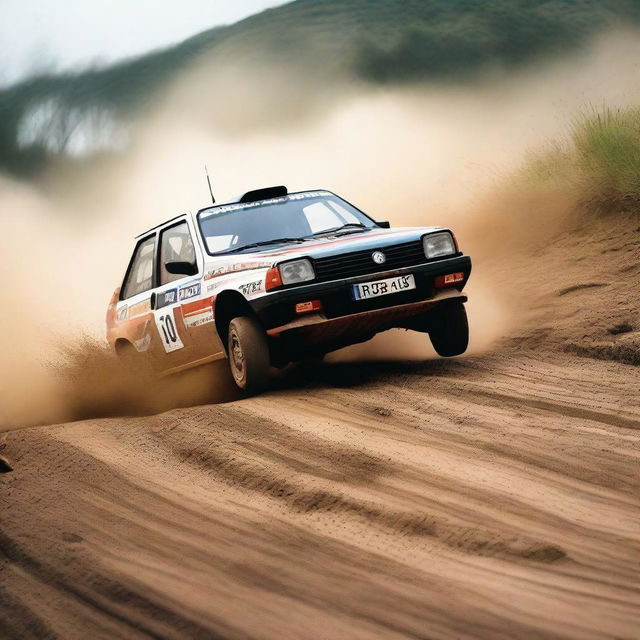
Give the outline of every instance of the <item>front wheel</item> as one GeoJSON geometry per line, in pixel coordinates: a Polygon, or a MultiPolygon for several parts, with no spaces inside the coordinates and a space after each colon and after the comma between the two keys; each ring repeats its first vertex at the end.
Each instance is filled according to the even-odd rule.
{"type": "Polygon", "coordinates": [[[266,333],[255,318],[241,316],[231,320],[228,333],[228,349],[229,365],[234,381],[239,388],[247,393],[254,394],[263,391],[268,384],[270,360],[268,343],[266,333]]]}
{"type": "Polygon", "coordinates": [[[461,304],[454,304],[442,308],[437,311],[431,328],[429,334],[432,344],[439,356],[446,357],[450,357],[460,355],[465,352],[468,346],[469,333],[468,322],[465,307],[461,304]]]}

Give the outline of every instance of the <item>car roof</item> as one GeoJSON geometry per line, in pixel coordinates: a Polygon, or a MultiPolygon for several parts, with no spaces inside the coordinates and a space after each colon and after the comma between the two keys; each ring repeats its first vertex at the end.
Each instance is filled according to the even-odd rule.
{"type": "MultiPolygon", "coordinates": [[[[245,193],[224,203],[216,203],[195,211],[195,215],[205,211],[214,210],[219,207],[222,208],[230,205],[243,204],[266,201],[292,195],[307,193],[323,193],[328,194],[332,192],[321,189],[310,189],[290,193],[284,185],[257,189],[245,193]]],[[[135,239],[138,240],[155,232],[166,225],[179,220],[189,215],[193,216],[194,212],[188,211],[160,223],[136,236],[135,239]]]]}
{"type": "Polygon", "coordinates": [[[185,212],[163,222],[135,236],[136,241],[137,240],[153,233],[159,229],[159,228],[163,227],[168,224],[181,219],[193,213],[189,212],[185,212]]]}

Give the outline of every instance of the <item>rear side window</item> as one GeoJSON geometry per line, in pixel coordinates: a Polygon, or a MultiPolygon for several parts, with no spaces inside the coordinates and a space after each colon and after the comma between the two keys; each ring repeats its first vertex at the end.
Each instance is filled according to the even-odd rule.
{"type": "Polygon", "coordinates": [[[186,222],[182,222],[162,232],[160,250],[160,285],[165,284],[185,277],[184,275],[178,274],[171,274],[165,269],[165,264],[169,262],[187,262],[192,264],[196,264],[196,257],[194,245],[186,222]]]}
{"type": "Polygon", "coordinates": [[[147,291],[151,289],[153,285],[153,263],[155,243],[155,236],[142,241],[136,248],[123,290],[122,299],[126,299],[147,291]]]}

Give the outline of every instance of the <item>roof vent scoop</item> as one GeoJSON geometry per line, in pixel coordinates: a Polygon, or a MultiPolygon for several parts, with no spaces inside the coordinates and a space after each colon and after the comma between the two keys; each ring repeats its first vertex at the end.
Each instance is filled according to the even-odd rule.
{"type": "Polygon", "coordinates": [[[250,203],[273,198],[282,197],[288,195],[288,191],[287,187],[280,185],[282,186],[276,186],[253,190],[246,193],[239,200],[240,203],[250,203]]]}

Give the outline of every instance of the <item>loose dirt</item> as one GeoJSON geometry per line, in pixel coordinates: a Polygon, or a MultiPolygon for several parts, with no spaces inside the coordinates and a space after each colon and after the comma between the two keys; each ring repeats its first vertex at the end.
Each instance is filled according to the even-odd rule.
{"type": "MultiPolygon", "coordinates": [[[[638,286],[638,223],[631,218],[565,233],[532,255],[519,255],[508,261],[475,263],[476,274],[504,292],[520,321],[491,352],[452,360],[340,362],[300,366],[283,373],[270,392],[256,398],[175,410],[149,417],[95,419],[7,432],[0,444],[3,466],[0,482],[0,637],[14,638],[638,638],[640,631],[640,373],[637,369],[640,297],[638,286]]],[[[471,300],[476,309],[492,300],[471,300]]]]}

